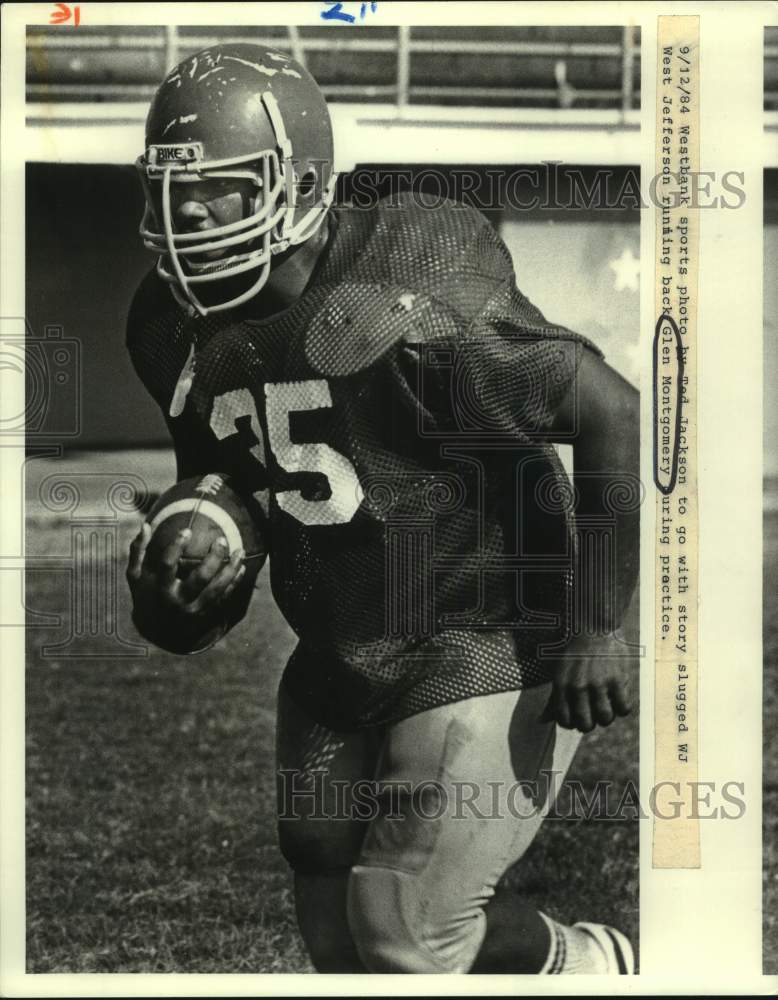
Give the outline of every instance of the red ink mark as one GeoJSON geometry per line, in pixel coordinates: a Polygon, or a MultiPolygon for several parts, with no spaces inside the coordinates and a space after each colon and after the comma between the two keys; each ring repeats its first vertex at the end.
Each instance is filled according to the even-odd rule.
{"type": "Polygon", "coordinates": [[[62,24],[68,22],[73,17],[74,26],[79,26],[80,22],[80,6],[76,6],[71,10],[69,5],[62,3],[56,3],[55,6],[57,9],[51,13],[50,17],[49,24],[62,24]]]}

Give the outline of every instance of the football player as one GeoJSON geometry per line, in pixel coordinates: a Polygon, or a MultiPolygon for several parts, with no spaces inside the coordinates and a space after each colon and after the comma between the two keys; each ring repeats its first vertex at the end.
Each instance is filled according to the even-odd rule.
{"type": "MultiPolygon", "coordinates": [[[[159,261],[137,290],[128,321],[128,347],[137,372],[165,416],[176,451],[179,479],[219,469],[255,498],[267,537],[273,595],[299,640],[280,683],[278,727],[278,804],[281,849],[294,870],[298,924],[317,971],[398,972],[631,973],[634,957],[624,934],[598,923],[560,924],[497,883],[530,846],[583,734],[630,712],[629,660],[615,634],[634,587],[637,570],[637,394],[583,337],[551,323],[517,290],[510,255],[493,227],[474,209],[448,202],[428,208],[410,194],[362,210],[335,207],[332,133],[326,103],[309,72],[285,53],[251,45],[221,44],[186,59],[164,79],[151,105],[139,169],[148,202],[140,233],[159,261]],[[573,442],[575,471],[572,488],[553,447],[556,441],[573,442]]],[[[183,581],[176,574],[187,533],[172,543],[156,573],[143,562],[149,531],[145,526],[133,543],[127,572],[138,630],[150,640],[182,654],[202,649],[243,616],[250,596],[241,585],[241,552],[225,565],[219,546],[183,581]]]]}

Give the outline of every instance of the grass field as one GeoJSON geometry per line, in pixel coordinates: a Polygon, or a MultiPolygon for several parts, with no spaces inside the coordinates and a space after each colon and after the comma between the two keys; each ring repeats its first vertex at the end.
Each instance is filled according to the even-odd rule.
{"type": "MultiPolygon", "coordinates": [[[[27,967],[29,972],[312,972],[295,924],[290,874],[276,846],[273,761],[275,689],[294,639],[274,607],[264,572],[248,618],[214,650],[194,658],[178,658],[150,648],[146,657],[84,659],[41,654],[42,646],[63,640],[68,628],[28,627],[27,681],[27,967]]],[[[507,873],[508,883],[558,919],[607,921],[620,927],[638,943],[638,820],[580,821],[547,822],[520,867],[507,873]]],[[[590,785],[595,779],[637,783],[637,717],[586,738],[571,774],[590,785]]],[[[62,572],[31,572],[28,577],[29,611],[68,614],[67,583],[62,572]]],[[[39,556],[68,549],[69,521],[37,513],[28,522],[30,546],[39,556]]],[[[124,559],[120,557],[120,634],[134,638],[123,590],[124,559]]],[[[126,551],[136,519],[128,517],[119,521],[120,552],[126,551]]]]}

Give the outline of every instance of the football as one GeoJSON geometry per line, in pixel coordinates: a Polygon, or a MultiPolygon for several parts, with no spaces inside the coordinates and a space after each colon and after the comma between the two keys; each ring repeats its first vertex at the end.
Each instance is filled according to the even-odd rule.
{"type": "Polygon", "coordinates": [[[228,562],[232,553],[242,547],[245,553],[246,577],[255,578],[267,556],[267,550],[260,525],[262,517],[260,507],[251,499],[245,501],[232,486],[228,477],[219,472],[180,481],[162,494],[149,512],[147,519],[152,531],[145,558],[152,569],[158,567],[165,549],[174,541],[181,530],[189,528],[192,534],[183,551],[177,574],[182,580],[200,563],[218,538],[224,538],[228,544],[223,561],[228,562]]]}

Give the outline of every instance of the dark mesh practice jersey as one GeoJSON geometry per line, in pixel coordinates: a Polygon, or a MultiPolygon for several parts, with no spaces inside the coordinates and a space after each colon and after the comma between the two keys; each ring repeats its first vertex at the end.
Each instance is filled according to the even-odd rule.
{"type": "Polygon", "coordinates": [[[163,410],[176,446],[180,477],[213,470],[229,474],[265,510],[272,587],[276,602],[300,639],[284,678],[292,696],[314,717],[336,731],[392,721],[450,701],[538,684],[548,679],[539,649],[563,637],[572,581],[573,525],[565,497],[570,485],[546,434],[562,399],[574,392],[574,377],[586,340],[549,322],[516,288],[511,256],[492,226],[476,211],[453,202],[426,208],[410,195],[366,210],[336,209],[330,215],[330,239],[306,291],[290,308],[260,321],[229,312],[189,319],[152,271],[140,288],[131,307],[128,347],[141,380],[163,410]],[[193,348],[194,376],[185,401],[175,388],[193,348]]]}

